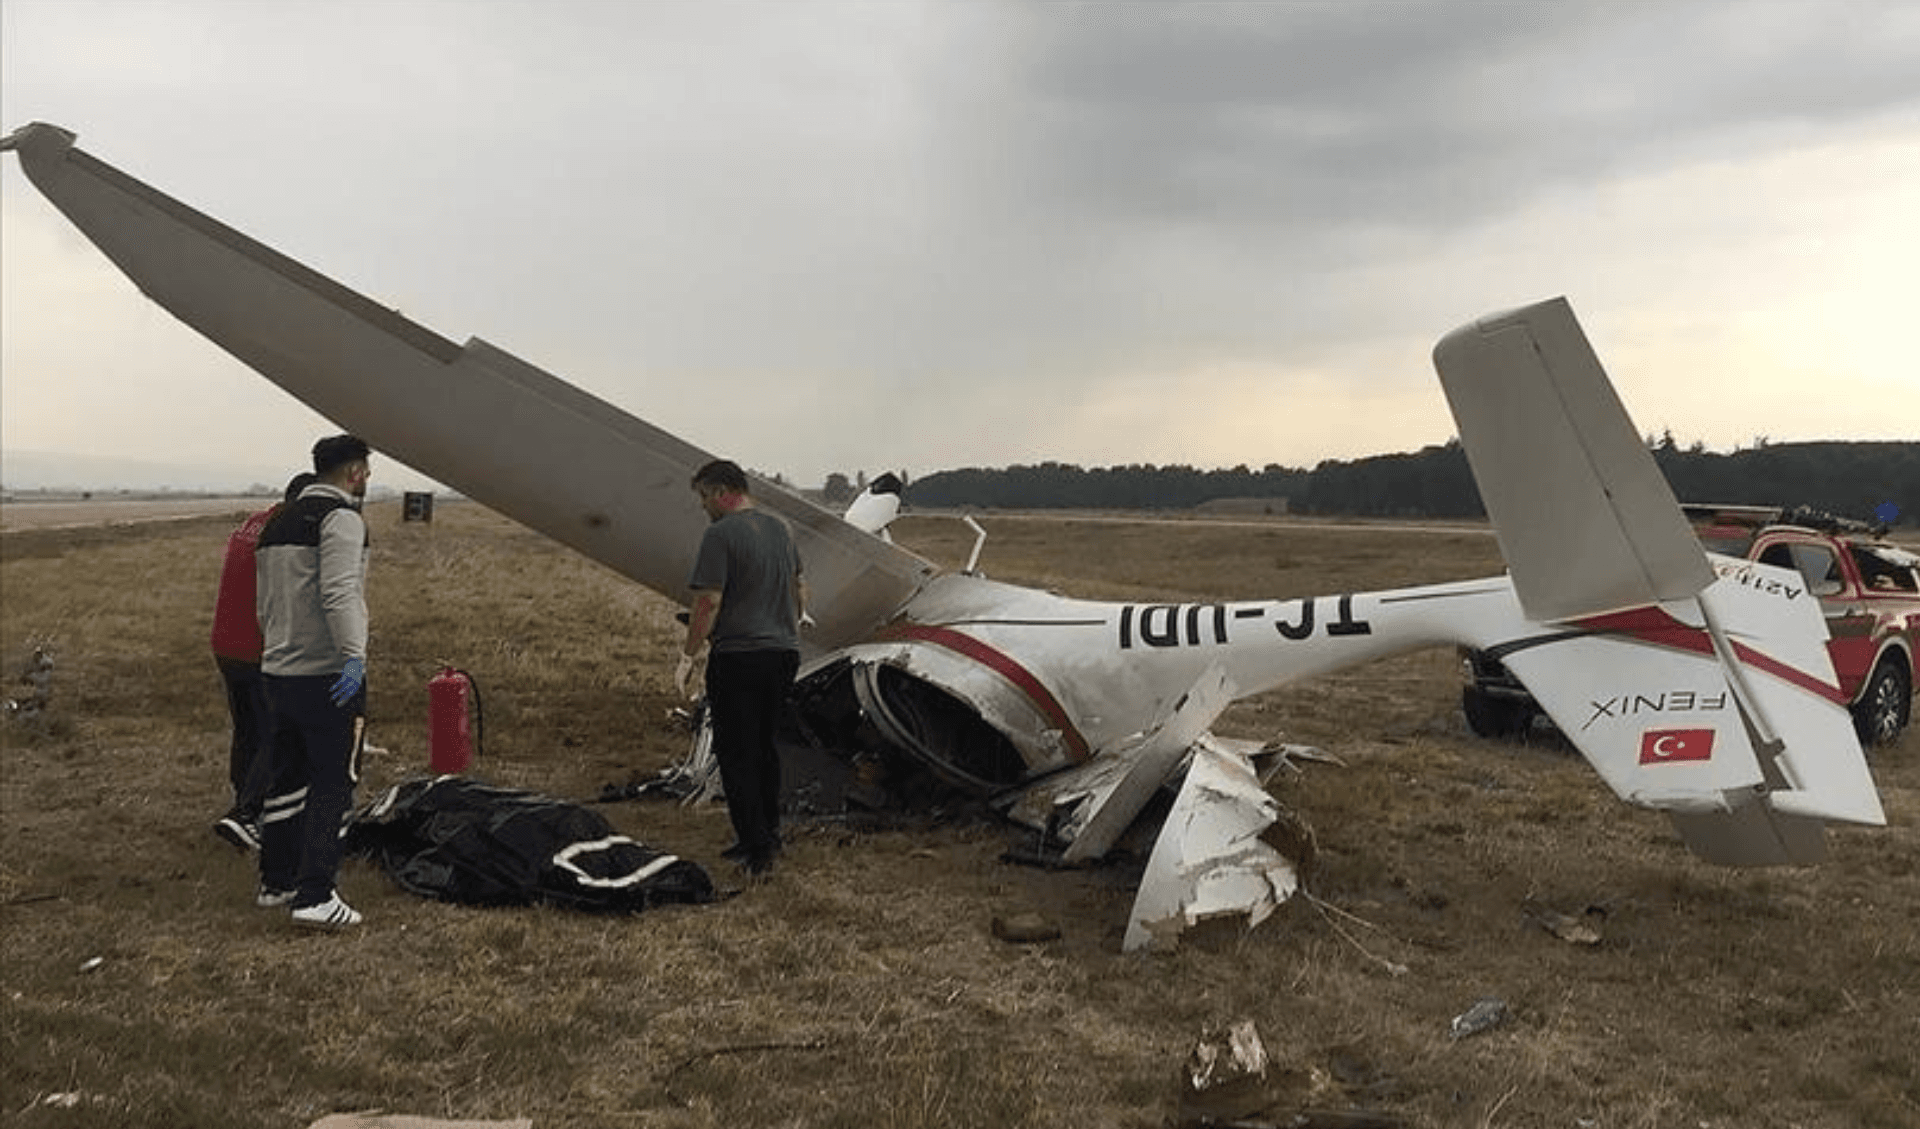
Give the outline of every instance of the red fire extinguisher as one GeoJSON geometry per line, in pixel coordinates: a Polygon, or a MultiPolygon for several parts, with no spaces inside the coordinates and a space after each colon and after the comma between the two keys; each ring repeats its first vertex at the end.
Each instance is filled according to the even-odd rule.
{"type": "Polygon", "coordinates": [[[429,680],[429,754],[431,771],[438,775],[463,773],[471,766],[477,746],[470,721],[468,705],[471,701],[473,720],[478,721],[480,714],[479,695],[476,682],[465,672],[444,665],[437,675],[429,680]]]}

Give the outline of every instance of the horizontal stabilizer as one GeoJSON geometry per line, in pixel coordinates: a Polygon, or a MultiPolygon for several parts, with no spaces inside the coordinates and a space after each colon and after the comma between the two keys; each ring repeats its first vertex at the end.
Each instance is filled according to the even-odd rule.
{"type": "Polygon", "coordinates": [[[1494,526],[1527,618],[1544,622],[1693,596],[1713,581],[1703,551],[1563,297],[1474,322],[1447,335],[1435,348],[1434,360],[1487,512],[1494,526]]]}
{"type": "Polygon", "coordinates": [[[1625,801],[1669,812],[1689,847],[1708,860],[1728,865],[1808,865],[1824,856],[1824,822],[1885,823],[1879,797],[1835,679],[1819,605],[1791,570],[1715,557],[1720,579],[1697,599],[1577,619],[1552,632],[1494,647],[1558,726],[1625,801]],[[1709,612],[1726,645],[1718,649],[1709,630],[1709,612]]]}
{"type": "MultiPolygon", "coordinates": [[[[1640,806],[1671,811],[1727,811],[1764,784],[1764,777],[1726,677],[1712,655],[1672,649],[1647,638],[1600,633],[1573,637],[1513,653],[1504,662],[1621,799],[1640,806]]],[[[1677,635],[1688,635],[1688,629],[1663,613],[1653,622],[1677,635]]]]}

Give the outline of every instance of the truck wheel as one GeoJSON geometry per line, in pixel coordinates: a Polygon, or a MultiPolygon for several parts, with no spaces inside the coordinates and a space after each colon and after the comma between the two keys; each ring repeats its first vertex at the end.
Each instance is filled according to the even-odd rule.
{"type": "Polygon", "coordinates": [[[1852,710],[1857,733],[1863,745],[1888,745],[1897,740],[1908,721],[1911,702],[1911,688],[1904,661],[1898,654],[1888,654],[1878,663],[1852,710]]]}
{"type": "Polygon", "coordinates": [[[1475,686],[1467,686],[1462,689],[1462,706],[1469,729],[1478,736],[1488,739],[1505,739],[1524,735],[1529,731],[1535,709],[1531,703],[1493,696],[1475,686]]]}

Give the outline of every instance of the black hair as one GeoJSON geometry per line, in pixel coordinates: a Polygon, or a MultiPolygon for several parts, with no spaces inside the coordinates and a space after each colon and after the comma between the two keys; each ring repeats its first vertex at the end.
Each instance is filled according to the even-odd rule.
{"type": "Polygon", "coordinates": [[[290,503],[297,499],[303,490],[317,481],[317,476],[307,472],[302,472],[293,476],[287,483],[283,497],[284,503],[290,503]]]}
{"type": "Polygon", "coordinates": [[[370,455],[370,448],[364,441],[349,433],[321,438],[311,450],[315,475],[324,475],[341,466],[351,462],[367,459],[370,455]]]}
{"type": "Polygon", "coordinates": [[[723,459],[710,462],[700,468],[692,477],[693,488],[712,487],[743,493],[750,493],[748,479],[741,467],[732,461],[723,459]]]}

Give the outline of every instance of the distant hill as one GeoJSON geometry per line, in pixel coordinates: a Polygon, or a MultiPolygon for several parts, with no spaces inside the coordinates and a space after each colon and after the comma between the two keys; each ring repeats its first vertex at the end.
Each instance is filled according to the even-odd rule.
{"type": "MultiPolygon", "coordinates": [[[[1138,466],[1085,469],[1060,463],[936,472],[909,484],[905,500],[922,507],[1177,509],[1190,509],[1215,499],[1285,498],[1290,512],[1329,515],[1429,517],[1482,517],[1484,511],[1463,450],[1456,441],[1415,452],[1322,462],[1310,470],[1269,465],[1261,470],[1138,466]]],[[[1649,442],[1656,461],[1681,501],[1761,505],[1804,505],[1865,520],[1887,503],[1897,506],[1903,524],[1920,524],[1920,442],[1820,442],[1768,444],[1724,454],[1676,444],[1669,436],[1649,442]]]]}

